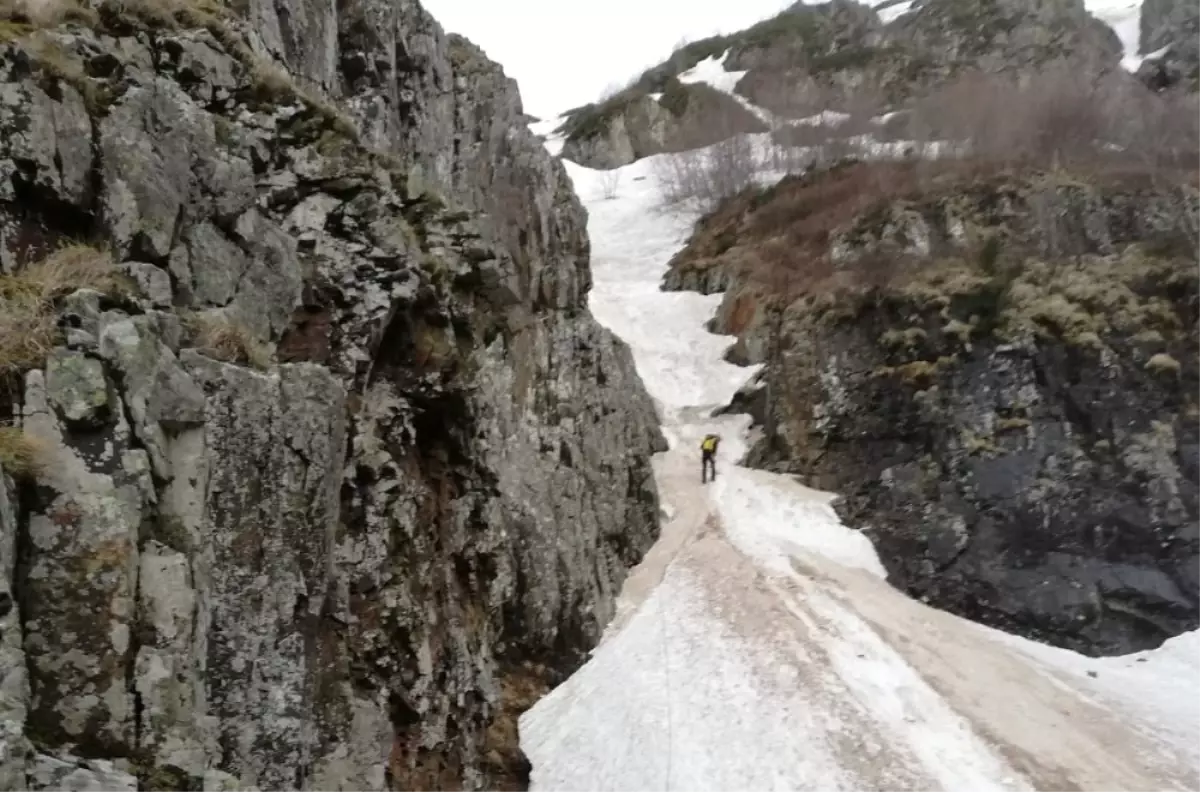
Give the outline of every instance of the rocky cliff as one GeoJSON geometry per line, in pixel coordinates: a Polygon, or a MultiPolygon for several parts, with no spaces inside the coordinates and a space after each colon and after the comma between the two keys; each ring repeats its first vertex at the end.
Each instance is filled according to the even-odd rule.
{"type": "Polygon", "coordinates": [[[0,34],[0,396],[0,762],[4,788],[135,789],[333,789],[522,788],[529,770],[517,745],[516,715],[579,663],[612,613],[615,592],[657,533],[657,501],[648,458],[664,444],[626,347],[597,325],[584,306],[590,283],[585,217],[563,170],[526,130],[516,86],[470,42],[444,33],[415,0],[222,4],[184,0],[110,0],[93,5],[3,6],[0,34]]]}
{"type": "MultiPolygon", "coordinates": [[[[592,168],[613,168],[655,153],[673,150],[670,140],[684,139],[690,147],[710,144],[729,136],[746,109],[732,100],[686,117],[668,101],[673,86],[694,90],[700,86],[680,84],[677,76],[706,58],[723,58],[726,71],[744,72],[734,92],[782,119],[796,119],[830,109],[851,110],[868,106],[877,111],[900,107],[969,70],[1035,75],[1050,61],[1069,57],[1097,73],[1117,68],[1122,48],[1113,30],[1087,13],[1082,0],[916,0],[901,14],[887,12],[887,2],[875,8],[849,0],[834,0],[819,4],[797,3],[780,14],[737,33],[712,37],[685,45],[612,98],[568,112],[561,130],[565,136],[562,156],[592,168]]],[[[1158,27],[1180,37],[1173,20],[1158,27]]]]}
{"type": "Polygon", "coordinates": [[[1187,0],[1144,0],[1140,25],[1139,50],[1149,55],[1138,72],[1144,81],[1158,89],[1176,87],[1193,92],[1200,90],[1200,7],[1187,0]]]}
{"type": "Polygon", "coordinates": [[[1077,171],[974,171],[956,166],[846,164],[741,196],[702,220],[688,247],[673,260],[666,289],[727,290],[713,330],[740,335],[730,358],[767,365],[729,408],[752,413],[763,434],[748,456],[751,465],[799,475],[812,486],[839,492],[841,517],[871,537],[894,584],[918,598],[982,623],[1090,654],[1120,653],[1151,647],[1200,623],[1198,499],[1200,404],[1197,330],[1200,308],[1195,264],[1197,195],[1193,172],[1181,185],[1093,166],[1077,171]]]}

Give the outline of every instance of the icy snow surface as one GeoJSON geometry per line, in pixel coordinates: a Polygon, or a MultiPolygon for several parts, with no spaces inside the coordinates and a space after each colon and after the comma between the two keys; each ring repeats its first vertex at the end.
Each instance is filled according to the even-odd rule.
{"type": "Polygon", "coordinates": [[[1140,53],[1140,23],[1142,4],[1140,0],[1084,0],[1088,12],[1111,27],[1117,35],[1123,50],[1122,66],[1129,71],[1136,71],[1146,56],[1140,53]]]}
{"type": "Polygon", "coordinates": [[[556,131],[565,120],[560,116],[532,123],[528,126],[535,135],[543,138],[546,148],[551,154],[556,156],[561,152],[564,142],[563,136],[556,131]]]}
{"type": "Polygon", "coordinates": [[[594,316],[631,346],[639,373],[655,401],[672,448],[653,460],[665,517],[660,539],[624,584],[616,617],[588,663],[520,718],[520,731],[535,790],[752,790],[946,789],[950,790],[1099,789],[1194,789],[1200,786],[1200,695],[1197,633],[1180,636],[1152,653],[1097,660],[997,632],[925,606],[890,587],[869,540],[839,523],[826,495],[785,477],[736,466],[750,440],[747,416],[711,417],[757,370],[732,366],[721,357],[733,340],[703,329],[722,298],[658,289],[668,261],[688,235],[693,216],[660,213],[651,159],[623,167],[616,197],[607,200],[599,172],[564,162],[589,212],[594,284],[589,303],[594,316]],[[717,481],[700,484],[697,443],[710,430],[722,434],[717,481]]]}

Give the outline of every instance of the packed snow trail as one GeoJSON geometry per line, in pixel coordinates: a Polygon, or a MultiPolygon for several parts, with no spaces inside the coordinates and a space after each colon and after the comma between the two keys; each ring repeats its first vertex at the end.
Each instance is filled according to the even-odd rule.
{"type": "Polygon", "coordinates": [[[686,240],[691,218],[660,214],[650,160],[622,168],[617,198],[605,201],[599,173],[565,163],[589,210],[594,285],[589,305],[595,316],[631,346],[639,373],[656,402],[671,448],[654,460],[665,516],[661,538],[625,584],[614,621],[588,663],[522,717],[520,727],[535,790],[954,789],[1196,789],[1200,729],[1196,633],[1180,636],[1152,654],[1097,660],[1005,635],[922,605],[888,586],[869,540],[839,523],[825,495],[790,479],[733,465],[747,447],[747,416],[710,417],[754,372],[721,359],[732,340],[704,330],[721,297],[659,290],[667,262],[686,240]],[[716,430],[722,435],[716,483],[700,484],[698,446],[703,433],[716,430]]]}

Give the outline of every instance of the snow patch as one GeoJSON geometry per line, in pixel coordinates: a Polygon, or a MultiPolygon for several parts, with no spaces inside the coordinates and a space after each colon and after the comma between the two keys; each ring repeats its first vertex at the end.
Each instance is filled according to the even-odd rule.
{"type": "Polygon", "coordinates": [[[825,110],[817,114],[796,120],[792,122],[796,125],[811,126],[838,126],[850,120],[851,116],[848,114],[836,111],[825,110]]]}
{"type": "Polygon", "coordinates": [[[567,120],[562,116],[531,122],[528,126],[531,132],[542,139],[548,151],[554,156],[558,156],[561,152],[564,142],[564,136],[556,130],[567,120]]]}
{"type": "Polygon", "coordinates": [[[1146,56],[1140,54],[1140,24],[1142,8],[1142,0],[1085,0],[1085,7],[1088,12],[1112,28],[1120,41],[1123,50],[1122,67],[1131,72],[1137,70],[1146,56]]]}
{"type": "Polygon", "coordinates": [[[834,495],[813,490],[787,477],[736,466],[725,476],[718,478],[715,492],[717,507],[730,539],[740,550],[759,561],[762,565],[784,575],[794,574],[791,559],[800,550],[812,552],[845,566],[863,569],[881,578],[886,578],[886,572],[870,540],[860,532],[843,526],[830,505],[834,495]]]}
{"type": "Polygon", "coordinates": [[[718,90],[732,95],[737,84],[748,71],[727,71],[723,65],[729,54],[728,50],[718,58],[711,56],[701,61],[690,69],[678,75],[678,80],[684,84],[704,83],[718,90]]]}
{"type": "Polygon", "coordinates": [[[914,4],[913,0],[905,0],[902,2],[894,3],[884,8],[878,9],[878,14],[881,20],[885,24],[889,24],[912,10],[914,4]]]}

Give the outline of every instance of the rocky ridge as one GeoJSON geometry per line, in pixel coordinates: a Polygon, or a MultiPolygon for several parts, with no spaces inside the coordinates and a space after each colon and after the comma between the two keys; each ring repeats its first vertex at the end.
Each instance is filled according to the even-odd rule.
{"type": "Polygon", "coordinates": [[[1185,0],[1143,0],[1139,40],[1140,50],[1153,56],[1146,59],[1137,73],[1144,81],[1157,89],[1174,88],[1195,92],[1200,90],[1200,7],[1185,0]]]}
{"type": "Polygon", "coordinates": [[[445,34],[417,2],[252,2],[243,7],[125,0],[39,11],[6,8],[0,34],[0,313],[27,317],[26,349],[0,341],[5,431],[0,458],[0,777],[7,788],[522,788],[528,769],[516,741],[516,715],[579,663],[611,615],[615,591],[657,533],[657,500],[648,458],[665,444],[626,347],[597,325],[584,307],[590,280],[584,213],[563,170],[525,129],[516,85],[467,40],[445,34]]]}
{"type": "MultiPolygon", "coordinates": [[[[679,83],[677,76],[706,58],[723,58],[726,71],[745,72],[734,92],[781,119],[796,119],[827,110],[854,110],[869,105],[879,111],[898,108],[967,71],[1024,73],[1034,77],[1046,63],[1068,57],[1099,73],[1119,68],[1121,45],[1112,29],[1086,12],[1083,0],[916,0],[904,14],[889,13],[885,4],[875,8],[849,0],[833,0],[820,4],[797,3],[777,16],[737,33],[713,37],[685,45],[613,98],[568,112],[560,131],[565,137],[562,156],[591,168],[613,168],[654,153],[710,144],[730,135],[745,109],[735,101],[710,106],[702,117],[683,118],[668,100],[671,91],[694,90],[698,86],[679,83]]],[[[1196,14],[1180,0],[1162,0],[1173,15],[1196,14]]],[[[1180,30],[1173,16],[1154,30],[1180,30]]]]}

